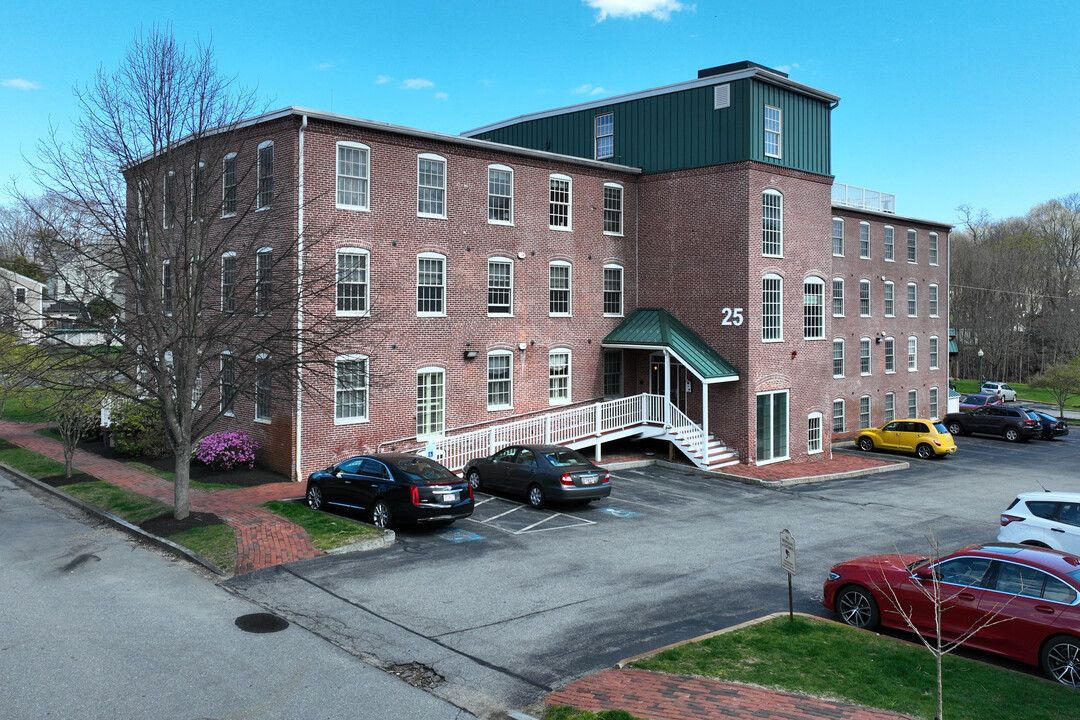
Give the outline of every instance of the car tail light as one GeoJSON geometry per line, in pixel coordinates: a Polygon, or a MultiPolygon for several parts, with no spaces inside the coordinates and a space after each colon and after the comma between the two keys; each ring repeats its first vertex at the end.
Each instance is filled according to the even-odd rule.
{"type": "Polygon", "coordinates": [[[416,506],[420,506],[420,501],[419,488],[415,486],[410,486],[410,496],[412,504],[416,506]]]}
{"type": "Polygon", "coordinates": [[[605,469],[605,474],[602,483],[606,484],[610,483],[610,471],[606,470],[605,469]]]}
{"type": "Polygon", "coordinates": [[[474,500],[472,484],[468,482],[467,486],[469,495],[469,500],[472,501],[474,500]]]}
{"type": "Polygon", "coordinates": [[[560,483],[564,486],[570,487],[574,486],[573,480],[569,474],[563,474],[560,478],[560,483]]]}
{"type": "Polygon", "coordinates": [[[1000,523],[1003,528],[1013,522],[1023,522],[1024,518],[1020,516],[1011,515],[1007,514],[1002,514],[1000,519],[1000,523]]]}

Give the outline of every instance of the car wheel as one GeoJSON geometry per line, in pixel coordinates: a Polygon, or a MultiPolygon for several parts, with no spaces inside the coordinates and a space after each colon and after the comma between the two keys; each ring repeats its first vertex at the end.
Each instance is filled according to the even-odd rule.
{"type": "Polygon", "coordinates": [[[963,435],[963,428],[961,424],[957,421],[953,421],[949,423],[947,430],[953,435],[963,435]]]}
{"type": "Polygon", "coordinates": [[[1040,654],[1040,664],[1043,670],[1049,677],[1058,682],[1071,687],[1080,687],[1080,638],[1064,635],[1059,635],[1051,638],[1045,643],[1040,654]]]}
{"type": "Polygon", "coordinates": [[[854,627],[866,629],[875,629],[879,623],[879,613],[876,601],[868,591],[859,586],[846,586],[838,595],[836,605],[837,611],[845,623],[854,627]]]}
{"type": "Polygon", "coordinates": [[[473,468],[467,474],[467,479],[473,491],[481,489],[482,486],[480,473],[477,469],[473,468]]]}
{"type": "Polygon", "coordinates": [[[933,458],[935,454],[933,448],[927,444],[923,443],[918,445],[916,452],[918,457],[925,460],[933,458]]]}
{"type": "Polygon", "coordinates": [[[537,484],[534,484],[530,486],[528,493],[528,499],[531,506],[535,508],[543,508],[545,501],[545,497],[543,489],[537,484]]]}
{"type": "Polygon", "coordinates": [[[375,527],[382,529],[390,529],[392,526],[392,518],[390,509],[385,500],[377,500],[372,509],[372,522],[375,527]]]}
{"type": "Polygon", "coordinates": [[[1004,437],[1007,441],[1012,442],[1018,442],[1021,438],[1020,433],[1018,429],[1014,427],[1007,427],[1004,432],[1004,437]]]}
{"type": "Polygon", "coordinates": [[[874,443],[872,439],[868,436],[864,436],[859,438],[858,443],[859,448],[864,451],[869,452],[874,451],[874,443]]]}
{"type": "Polygon", "coordinates": [[[323,497],[321,489],[318,485],[310,484],[307,490],[306,497],[307,505],[313,510],[321,510],[323,503],[323,497]]]}

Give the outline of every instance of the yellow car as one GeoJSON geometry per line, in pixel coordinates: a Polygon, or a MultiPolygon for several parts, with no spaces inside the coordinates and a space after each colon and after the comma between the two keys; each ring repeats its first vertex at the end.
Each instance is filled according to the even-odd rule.
{"type": "Polygon", "coordinates": [[[877,449],[894,450],[914,453],[923,459],[954,453],[957,449],[952,436],[943,424],[925,419],[904,419],[891,421],[881,428],[871,428],[861,431],[856,439],[857,446],[864,451],[871,451],[877,449]]]}

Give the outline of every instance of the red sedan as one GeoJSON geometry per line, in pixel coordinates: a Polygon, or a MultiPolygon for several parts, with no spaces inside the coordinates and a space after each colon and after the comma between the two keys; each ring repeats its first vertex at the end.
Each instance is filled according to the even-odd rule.
{"type": "Polygon", "coordinates": [[[940,598],[942,639],[952,641],[975,628],[979,628],[963,645],[1001,655],[1027,664],[1040,666],[1049,677],[1068,686],[1080,687],[1080,557],[1043,548],[1001,543],[968,546],[934,561],[924,556],[895,554],[864,557],[834,565],[824,586],[824,605],[851,626],[873,629],[880,625],[911,632],[906,616],[920,633],[932,637],[935,632],[935,597],[940,598]]]}

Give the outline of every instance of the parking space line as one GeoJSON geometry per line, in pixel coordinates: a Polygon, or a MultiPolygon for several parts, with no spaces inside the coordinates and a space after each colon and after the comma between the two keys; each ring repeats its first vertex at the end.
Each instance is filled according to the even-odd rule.
{"type": "Polygon", "coordinates": [[[517,511],[526,506],[520,504],[519,506],[513,507],[511,509],[504,512],[485,519],[485,520],[481,522],[489,522],[493,520],[497,519],[509,514],[517,511]]]}

